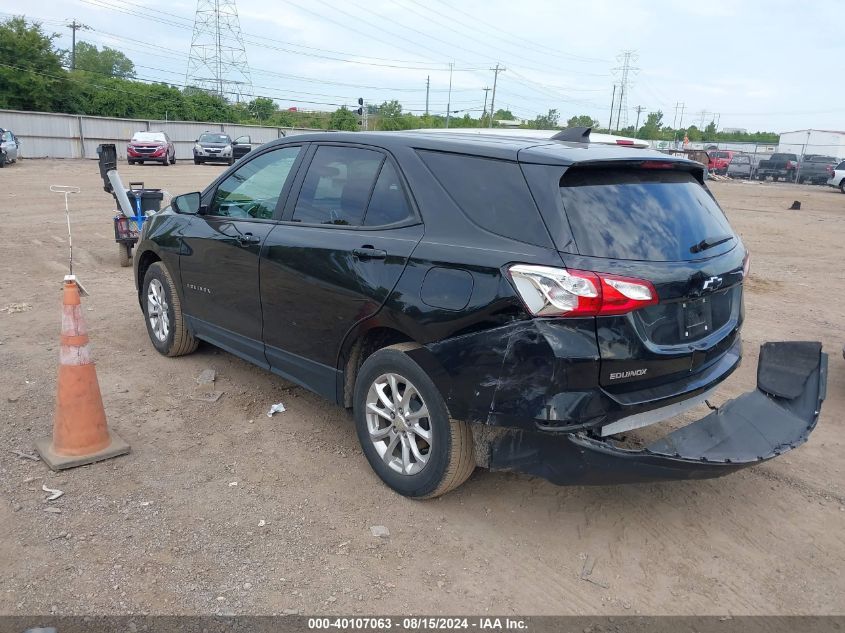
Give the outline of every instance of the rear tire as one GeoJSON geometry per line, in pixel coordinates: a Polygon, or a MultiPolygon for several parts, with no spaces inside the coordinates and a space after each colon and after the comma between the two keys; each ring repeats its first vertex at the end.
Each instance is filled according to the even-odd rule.
{"type": "Polygon", "coordinates": [[[475,464],[472,433],[468,423],[450,418],[445,402],[436,386],[423,369],[404,352],[414,344],[398,344],[375,352],[363,364],[356,378],[353,402],[356,431],[364,453],[372,468],[385,484],[404,496],[422,499],[438,497],[459,486],[472,474],[475,464]]]}
{"type": "Polygon", "coordinates": [[[173,357],[189,354],[197,349],[198,342],[186,326],[181,307],[181,302],[174,283],[166,267],[160,261],[152,264],[146,272],[142,288],[141,303],[150,340],[158,352],[164,356],[173,357]]]}
{"type": "Polygon", "coordinates": [[[133,260],[132,250],[131,246],[122,243],[118,243],[118,262],[121,267],[128,267],[132,266],[133,260]]]}

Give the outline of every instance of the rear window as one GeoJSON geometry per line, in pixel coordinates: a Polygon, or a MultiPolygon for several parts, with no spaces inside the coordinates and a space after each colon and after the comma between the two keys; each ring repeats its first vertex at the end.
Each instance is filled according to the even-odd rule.
{"type": "Polygon", "coordinates": [[[836,158],[827,156],[813,156],[808,158],[809,162],[828,163],[834,163],[838,160],[836,158]]]}
{"type": "Polygon", "coordinates": [[[722,151],[718,151],[714,152],[710,152],[711,159],[712,158],[730,158],[730,154],[728,152],[722,151]]]}
{"type": "Polygon", "coordinates": [[[419,150],[418,154],[460,209],[475,223],[487,231],[529,243],[543,245],[549,245],[548,233],[543,224],[519,165],[514,162],[455,154],[419,150]]]}
{"type": "Polygon", "coordinates": [[[568,169],[561,179],[559,190],[578,250],[582,255],[615,259],[661,261],[684,261],[713,256],[730,250],[736,243],[736,238],[697,254],[690,248],[706,239],[712,240],[734,235],[724,214],[715,201],[691,173],[667,170],[623,169],[580,169],[576,167],[568,169]]]}
{"type": "Polygon", "coordinates": [[[751,159],[747,156],[736,156],[732,158],[731,163],[734,164],[749,164],[751,159]]]}

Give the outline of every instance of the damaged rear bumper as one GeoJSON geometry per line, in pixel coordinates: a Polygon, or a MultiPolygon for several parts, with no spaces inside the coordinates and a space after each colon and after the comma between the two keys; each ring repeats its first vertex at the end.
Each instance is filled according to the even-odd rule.
{"type": "Polygon", "coordinates": [[[618,449],[610,439],[600,440],[583,433],[548,433],[509,430],[489,442],[488,465],[491,470],[517,471],[541,477],[555,484],[596,485],[682,479],[700,479],[717,477],[775,457],[803,444],[815,427],[826,390],[827,358],[818,342],[778,342],[761,345],[757,376],[757,389],[729,401],[703,418],[679,429],[639,450],[618,449]]]}

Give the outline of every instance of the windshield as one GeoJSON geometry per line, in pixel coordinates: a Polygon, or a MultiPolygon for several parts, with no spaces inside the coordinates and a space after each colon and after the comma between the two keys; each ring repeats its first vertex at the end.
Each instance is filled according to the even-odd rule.
{"type": "Polygon", "coordinates": [[[570,168],[561,179],[559,190],[578,250],[583,255],[616,259],[658,261],[686,261],[720,254],[733,248],[737,240],[729,239],[710,248],[696,251],[695,246],[734,234],[724,214],[715,201],[691,173],[658,169],[608,169],[570,168]]]}
{"type": "Polygon", "coordinates": [[[222,134],[215,134],[207,133],[200,136],[199,141],[201,143],[217,143],[228,144],[231,142],[228,135],[222,134]]]}
{"type": "Polygon", "coordinates": [[[139,142],[166,142],[166,138],[163,133],[151,132],[137,132],[132,136],[132,141],[139,142]]]}

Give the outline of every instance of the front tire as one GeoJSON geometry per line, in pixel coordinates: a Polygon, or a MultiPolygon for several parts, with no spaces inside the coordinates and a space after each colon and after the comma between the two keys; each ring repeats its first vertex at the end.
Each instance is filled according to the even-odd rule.
{"type": "Polygon", "coordinates": [[[150,340],[158,352],[165,356],[174,357],[191,353],[197,349],[198,342],[186,326],[181,307],[181,302],[170,274],[162,262],[155,262],[147,270],[142,288],[142,307],[150,340]]]}
{"type": "Polygon", "coordinates": [[[845,194],[845,178],[844,178],[840,181],[839,188],[841,193],[845,194]]]}
{"type": "Polygon", "coordinates": [[[472,431],[466,422],[450,419],[446,405],[438,389],[423,369],[404,352],[410,344],[399,344],[375,352],[364,362],[356,378],[353,405],[356,431],[364,453],[372,468],[385,484],[404,496],[425,499],[440,496],[462,484],[472,473],[475,467],[472,431]]]}
{"type": "Polygon", "coordinates": [[[198,158],[195,157],[194,159],[194,163],[195,165],[199,165],[202,164],[202,161],[198,158]]]}

